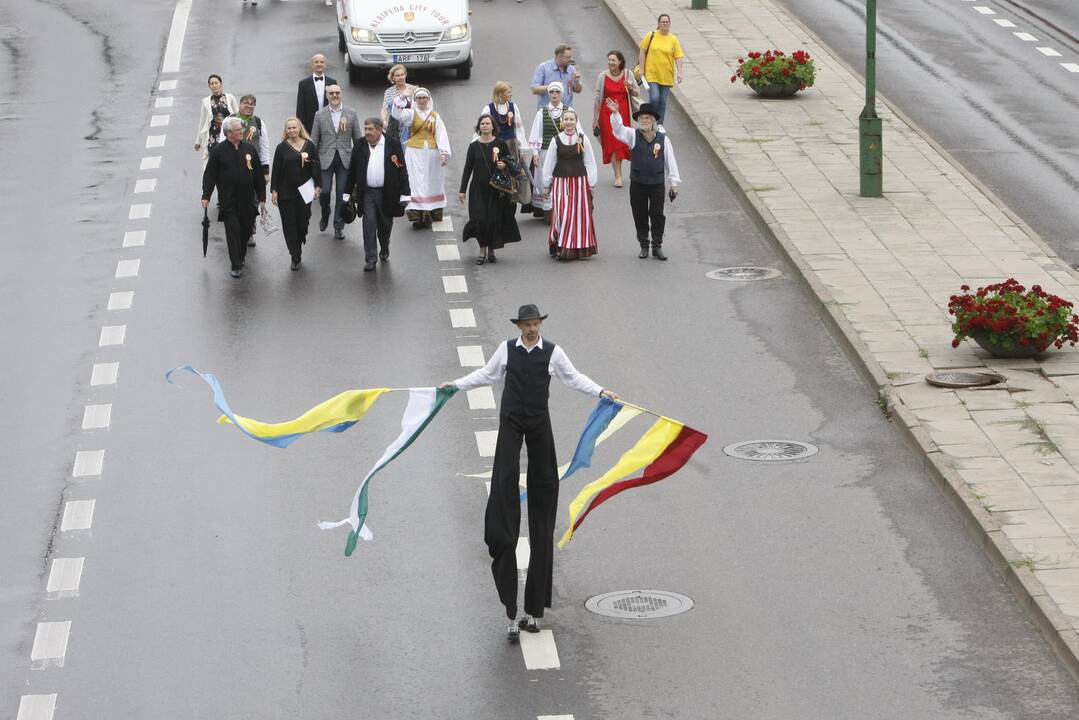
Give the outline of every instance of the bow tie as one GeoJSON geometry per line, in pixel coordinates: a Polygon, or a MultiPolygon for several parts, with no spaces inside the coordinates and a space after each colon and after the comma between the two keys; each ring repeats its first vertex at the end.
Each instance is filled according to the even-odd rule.
{"type": "Polygon", "coordinates": [[[324,81],[324,77],[322,76],[315,76],[314,79],[315,82],[320,82],[324,81]]]}

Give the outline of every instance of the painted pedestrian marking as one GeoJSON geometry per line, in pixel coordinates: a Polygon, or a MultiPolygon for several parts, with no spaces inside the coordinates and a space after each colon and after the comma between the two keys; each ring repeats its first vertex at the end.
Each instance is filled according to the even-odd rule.
{"type": "Polygon", "coordinates": [[[91,386],[108,385],[116,384],[117,379],[119,362],[114,362],[110,363],[94,363],[90,382],[91,386]]]}
{"type": "Polygon", "coordinates": [[[432,230],[435,232],[453,232],[453,227],[452,218],[448,216],[444,216],[443,220],[432,223],[432,230]]]}
{"type": "Polygon", "coordinates": [[[102,472],[105,450],[96,450],[92,451],[77,451],[72,473],[72,477],[79,477],[98,476],[102,472]]]}
{"type": "Polygon", "coordinates": [[[455,243],[454,245],[436,245],[436,250],[439,261],[456,261],[460,260],[460,253],[458,248],[455,243]]]}
{"type": "Polygon", "coordinates": [[[574,720],[574,716],[565,714],[563,715],[545,715],[537,716],[537,720],[574,720]]]}
{"type": "Polygon", "coordinates": [[[179,0],[176,5],[173,16],[162,64],[161,72],[166,73],[179,72],[183,46],[192,0],[179,0]]]}
{"type": "Polygon", "coordinates": [[[158,87],[159,91],[176,90],[178,81],[174,79],[169,80],[161,80],[158,87]]]}
{"type": "Polygon", "coordinates": [[[47,592],[53,598],[74,597],[78,595],[85,560],[82,556],[72,558],[54,558],[51,564],[49,577],[47,583],[47,592]]]}
{"type": "Polygon", "coordinates": [[[457,349],[460,365],[463,367],[483,367],[486,363],[481,346],[477,345],[471,345],[469,346],[458,346],[457,349]]]}
{"type": "Polygon", "coordinates": [[[71,623],[70,621],[38,623],[31,653],[31,668],[36,669],[41,669],[49,667],[63,667],[66,653],[71,623]]]}
{"type": "Polygon", "coordinates": [[[1061,53],[1050,47],[1037,47],[1036,49],[1045,56],[1050,57],[1060,57],[1061,53]]]}
{"type": "Polygon", "coordinates": [[[82,430],[99,429],[110,427],[112,404],[94,404],[84,406],[84,417],[82,423],[82,430]]]}
{"type": "Polygon", "coordinates": [[[28,695],[21,696],[16,720],[52,720],[56,704],[57,694],[28,695]]]}
{"type": "Polygon", "coordinates": [[[82,530],[90,530],[92,523],[96,501],[92,499],[90,500],[68,501],[65,505],[61,525],[62,532],[82,530]]]}
{"type": "Polygon", "coordinates": [[[1011,21],[1006,19],[994,19],[995,23],[1002,27],[1009,28],[1013,28],[1017,26],[1011,21]]]}
{"type": "Polygon", "coordinates": [[[552,631],[548,629],[543,629],[538,633],[520,632],[520,645],[525,663],[526,669],[531,670],[560,669],[560,662],[552,631]]]}
{"type": "Polygon", "coordinates": [[[1031,34],[1026,32],[1014,32],[1013,35],[1019,39],[1026,42],[1036,42],[1037,38],[1031,34]]]}
{"type": "MultiPolygon", "coordinates": [[[[154,105],[155,109],[160,108],[168,108],[172,107],[174,102],[174,98],[170,96],[171,97],[159,97],[155,99],[155,103],[154,105]]],[[[169,82],[175,82],[174,80],[169,82]]]]}
{"type": "Polygon", "coordinates": [[[515,552],[518,570],[527,570],[530,558],[530,549],[527,536],[523,537],[519,537],[515,552]]]}
{"type": "Polygon", "coordinates": [[[465,327],[467,328],[476,327],[476,321],[474,313],[471,308],[455,308],[449,310],[452,328],[460,328],[465,327]]]}
{"type": "Polygon", "coordinates": [[[1072,73],[1079,73],[1079,64],[1073,63],[1060,63],[1061,67],[1072,73]]]}
{"type": "Polygon", "coordinates": [[[107,307],[108,311],[125,310],[130,309],[132,307],[134,291],[111,292],[108,300],[107,307]]]}
{"type": "Polygon", "coordinates": [[[995,11],[988,7],[982,6],[974,6],[973,9],[977,12],[984,15],[992,15],[996,14],[995,11]]]}
{"type": "Polygon", "coordinates": [[[496,406],[492,389],[488,386],[484,386],[467,391],[467,397],[470,409],[474,410],[495,409],[496,406]]]}
{"type": "Polygon", "coordinates": [[[124,233],[122,245],[125,248],[145,245],[146,231],[142,230],[137,231],[128,231],[124,233]]]}

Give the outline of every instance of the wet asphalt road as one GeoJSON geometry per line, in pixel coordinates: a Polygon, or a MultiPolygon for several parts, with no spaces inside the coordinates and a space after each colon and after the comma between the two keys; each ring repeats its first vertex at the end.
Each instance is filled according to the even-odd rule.
{"type": "MultiPolygon", "coordinates": [[[[1061,63],[1079,66],[1079,4],[1066,0],[908,0],[902,3],[878,2],[877,78],[878,89],[1020,216],[1068,263],[1079,266],[1079,146],[1072,121],[1079,98],[1079,72],[1069,72],[1061,63]],[[1060,56],[1047,56],[1036,48],[1047,48],[1060,56]],[[978,13],[976,7],[989,9],[993,14],[978,13]]],[[[834,51],[861,74],[865,61],[865,3],[859,0],[780,0],[834,51]]]]}
{"type": "MultiPolygon", "coordinates": [[[[301,273],[290,273],[283,241],[260,236],[242,281],[231,280],[219,226],[205,261],[199,255],[199,159],[191,147],[205,75],[219,71],[232,93],[255,92],[260,115],[274,128],[290,113],[308,55],[335,47],[332,11],[315,2],[194,4],[168,127],[147,128],[172,3],[143,3],[115,13],[109,5],[3,2],[3,121],[14,138],[17,173],[0,175],[4,237],[14,238],[3,266],[0,311],[11,341],[0,365],[9,451],[2,478],[0,581],[0,707],[11,716],[23,693],[59,693],[57,717],[216,717],[527,718],[564,713],[581,718],[1074,718],[1079,692],[875,404],[807,294],[753,222],[681,112],[668,123],[687,185],[668,216],[668,264],[637,260],[626,196],[602,169],[597,201],[600,256],[563,266],[547,260],[542,227],[523,218],[524,242],[501,253],[498,266],[475,267],[467,245],[461,263],[438,263],[432,233],[396,224],[390,263],[364,275],[358,227],[343,244],[313,231],[301,273]],[[404,400],[389,395],[349,434],[309,437],[282,452],[215,425],[208,391],[193,378],[168,386],[162,371],[187,361],[219,375],[237,412],[269,420],[291,417],[346,387],[429,385],[461,374],[454,346],[480,344],[487,355],[513,331],[506,318],[528,300],[550,313],[546,335],[566,347],[577,366],[605,386],[709,433],[711,439],[683,471],[661,484],[623,495],[594,514],[556,561],[555,606],[546,619],[558,646],[560,670],[527,671],[520,650],[506,645],[482,539],[483,483],[473,432],[497,427],[492,411],[472,411],[457,397],[412,449],[375,480],[369,522],[377,537],[346,560],[343,532],[319,532],[315,521],[343,517],[356,482],[394,436],[404,400]],[[624,622],[595,617],[582,604],[597,593],[643,587],[685,592],[697,603],[691,612],[664,620],[624,622]],[[765,466],[726,457],[724,444],[767,437],[812,441],[822,452],[803,462],[765,466]],[[35,622],[73,621],[64,668],[30,669],[35,622]],[[49,558],[86,557],[79,597],[52,600],[44,591],[49,558]],[[744,285],[707,280],[705,271],[737,263],[780,267],[780,280],[744,285]],[[59,532],[57,516],[64,501],[93,498],[97,503],[92,532],[59,532]],[[126,220],[136,178],[153,176],[159,183],[149,220],[126,220]],[[106,449],[102,477],[71,479],[75,450],[106,449]],[[109,429],[81,431],[83,404],[113,403],[109,429]],[[89,386],[94,362],[120,362],[116,386],[89,386]],[[464,274],[469,303],[450,303],[438,278],[464,274]],[[101,325],[127,324],[124,346],[97,348],[101,325]],[[453,330],[447,309],[473,306],[478,328],[453,330]],[[52,143],[67,160],[50,173],[33,148],[52,143]],[[109,291],[135,290],[130,311],[105,310],[109,291]],[[137,279],[114,279],[118,259],[142,259],[137,279]],[[146,248],[119,248],[124,230],[146,229],[146,248]],[[140,157],[161,152],[161,170],[138,173],[140,157]],[[163,150],[144,152],[143,137],[167,131],[163,150]],[[80,60],[64,61],[60,39],[80,60]]],[[[563,38],[575,45],[586,82],[585,105],[607,48],[631,48],[604,9],[576,4],[496,1],[474,5],[477,65],[467,83],[441,74],[420,76],[449,124],[455,152],[446,189],[454,192],[470,128],[496,79],[514,81],[523,107],[530,71],[563,38]]],[[[561,459],[567,457],[593,401],[555,385],[551,407],[561,459]]],[[[595,471],[611,463],[647,425],[640,420],[597,452],[595,471]]],[[[346,104],[373,112],[383,86],[346,88],[346,104]]],[[[562,507],[587,478],[584,473],[563,492],[562,507]]],[[[335,56],[329,74],[345,77],[335,56]]]]}

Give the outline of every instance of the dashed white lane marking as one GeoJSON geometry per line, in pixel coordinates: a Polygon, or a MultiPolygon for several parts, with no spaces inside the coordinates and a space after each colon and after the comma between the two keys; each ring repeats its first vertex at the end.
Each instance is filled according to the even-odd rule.
{"type": "Polygon", "coordinates": [[[46,622],[38,623],[31,653],[31,668],[40,669],[48,667],[63,667],[70,631],[71,621],[61,621],[59,622],[46,622]]]}
{"type": "Polygon", "coordinates": [[[995,23],[1002,27],[1009,28],[1013,28],[1017,26],[1011,21],[1006,19],[994,19],[995,23]]]}
{"type": "Polygon", "coordinates": [[[496,406],[492,390],[489,386],[485,386],[467,391],[467,396],[470,409],[474,410],[489,409],[494,409],[496,406]]]}
{"type": "Polygon", "coordinates": [[[159,169],[161,165],[162,157],[160,156],[146,156],[141,159],[140,166],[140,171],[159,169]]]}
{"type": "Polygon", "coordinates": [[[82,423],[82,430],[108,428],[111,422],[111,414],[112,404],[95,404],[84,406],[84,417],[82,423]]]}
{"type": "Polygon", "coordinates": [[[99,339],[99,346],[103,346],[121,345],[124,343],[126,334],[126,325],[120,325],[116,326],[106,326],[102,327],[99,339]]]}
{"type": "Polygon", "coordinates": [[[449,309],[451,325],[454,328],[468,327],[466,328],[477,327],[474,313],[471,308],[456,308],[449,309]]]}
{"type": "Polygon", "coordinates": [[[72,474],[73,477],[79,477],[96,476],[101,475],[105,453],[105,450],[96,450],[92,451],[77,451],[75,459],[72,474]]]}
{"type": "Polygon", "coordinates": [[[541,716],[537,716],[537,720],[574,720],[574,715],[543,715],[541,716]]]}
{"type": "Polygon", "coordinates": [[[161,71],[165,73],[174,73],[179,71],[184,39],[191,6],[191,0],[179,0],[174,11],[166,47],[161,71]]]}
{"type": "Polygon", "coordinates": [[[445,293],[449,294],[458,293],[467,293],[468,289],[466,280],[464,276],[456,275],[442,276],[445,293]]]}
{"type": "Polygon", "coordinates": [[[162,91],[171,90],[176,90],[178,81],[174,79],[169,80],[163,80],[159,82],[158,90],[162,91]]]}
{"type": "Polygon", "coordinates": [[[458,247],[455,245],[447,245],[443,244],[435,246],[439,261],[456,261],[460,260],[460,253],[458,247]]]}
{"type": "Polygon", "coordinates": [[[143,204],[134,204],[130,206],[129,213],[129,219],[133,220],[136,219],[142,219],[149,218],[151,213],[152,204],[148,203],[143,204]]]}
{"type": "Polygon", "coordinates": [[[119,279],[138,276],[141,264],[140,259],[132,259],[118,261],[115,274],[115,278],[119,279]]]}
{"type": "Polygon", "coordinates": [[[530,549],[527,537],[519,537],[518,540],[515,552],[518,570],[527,570],[528,568],[530,557],[530,549]]]}
{"type": "Polygon", "coordinates": [[[453,227],[452,218],[446,215],[443,220],[432,223],[432,230],[435,232],[453,232],[453,227]]]}
{"type": "Polygon", "coordinates": [[[21,696],[16,720],[52,720],[55,710],[57,694],[56,693],[45,695],[27,695],[21,696]]]}
{"type": "Polygon", "coordinates": [[[164,146],[166,141],[166,135],[162,134],[158,135],[148,135],[145,142],[145,148],[150,149],[164,146]]]}
{"type": "Polygon", "coordinates": [[[1050,57],[1060,57],[1061,53],[1050,47],[1037,47],[1036,49],[1045,56],[1050,57]]]}
{"type": "Polygon", "coordinates": [[[174,102],[174,98],[170,96],[171,97],[159,97],[155,99],[154,108],[168,108],[173,107],[174,102]]]}
{"type": "Polygon", "coordinates": [[[136,181],[134,192],[135,194],[150,193],[155,192],[157,188],[157,178],[144,178],[136,181]]]}
{"type": "Polygon", "coordinates": [[[61,531],[64,532],[80,530],[87,530],[92,527],[92,523],[96,501],[92,499],[88,500],[70,501],[65,504],[61,525],[61,531]]]}
{"type": "Polygon", "coordinates": [[[981,14],[988,15],[992,15],[996,14],[995,11],[988,7],[982,6],[974,6],[972,9],[981,14]]]}
{"type": "Polygon", "coordinates": [[[494,430],[492,431],[475,431],[476,441],[480,457],[494,457],[498,431],[494,430]]]}
{"type": "Polygon", "coordinates": [[[1013,35],[1019,39],[1026,42],[1036,42],[1037,38],[1031,34],[1026,32],[1014,32],[1013,35]]]}
{"type": "Polygon", "coordinates": [[[137,231],[128,231],[124,233],[122,245],[125,248],[145,245],[146,231],[142,230],[137,231]]]}
{"type": "Polygon", "coordinates": [[[160,127],[169,125],[170,119],[170,114],[160,114],[151,116],[150,127],[160,127]]]}
{"type": "Polygon", "coordinates": [[[485,483],[486,493],[489,498],[490,495],[491,485],[491,481],[485,481],[485,483]]]}
{"type": "Polygon", "coordinates": [[[1079,73],[1079,64],[1073,63],[1060,63],[1061,67],[1062,67],[1068,71],[1074,73],[1079,73]]]}
{"type": "Polygon", "coordinates": [[[72,558],[56,558],[52,560],[49,577],[47,583],[47,591],[53,598],[68,597],[74,597],[78,595],[85,558],[80,557],[72,558]]]}
{"type": "Polygon", "coordinates": [[[117,381],[119,362],[114,362],[110,363],[94,363],[90,381],[91,386],[108,385],[116,384],[117,381]]]}
{"type": "Polygon", "coordinates": [[[560,663],[552,631],[548,629],[544,629],[537,633],[530,633],[524,632],[520,633],[520,645],[527,670],[560,669],[560,663]]]}
{"type": "Polygon", "coordinates": [[[123,310],[127,310],[131,308],[133,301],[134,291],[123,291],[119,292],[110,293],[107,306],[107,310],[112,311],[123,310]]]}
{"type": "Polygon", "coordinates": [[[486,363],[481,346],[477,345],[469,346],[458,346],[457,351],[459,358],[460,365],[463,367],[483,367],[486,363]]]}

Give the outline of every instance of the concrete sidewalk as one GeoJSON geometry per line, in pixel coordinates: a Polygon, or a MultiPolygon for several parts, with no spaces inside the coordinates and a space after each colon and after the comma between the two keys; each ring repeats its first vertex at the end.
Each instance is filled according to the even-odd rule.
{"type": "Polygon", "coordinates": [[[860,198],[857,118],[864,103],[864,83],[781,7],[769,0],[710,0],[708,10],[690,10],[688,0],[605,0],[632,37],[640,38],[654,28],[657,15],[666,11],[686,53],[686,79],[674,93],[825,306],[893,411],[925,455],[927,467],[962,509],[1027,608],[1074,675],[1079,678],[1079,356],[1075,349],[1049,351],[1041,361],[996,361],[969,343],[952,350],[948,299],[964,283],[976,287],[1012,277],[1073,301],[1079,296],[1079,277],[1015,216],[895,110],[880,102],[878,111],[884,121],[884,199],[860,198]],[[807,50],[817,63],[817,84],[791,100],[761,100],[740,82],[731,84],[739,56],[765,49],[807,50]],[[926,385],[925,373],[952,368],[991,369],[1007,376],[1007,383],[981,390],[947,390],[926,385]]]}

